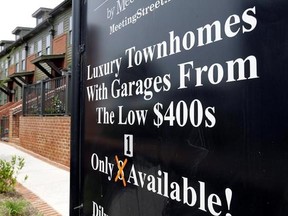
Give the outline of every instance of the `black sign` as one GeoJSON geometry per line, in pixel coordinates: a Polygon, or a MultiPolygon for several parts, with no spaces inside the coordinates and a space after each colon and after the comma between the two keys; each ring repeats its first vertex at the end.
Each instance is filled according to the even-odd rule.
{"type": "Polygon", "coordinates": [[[287,1],[281,0],[272,1],[246,0],[199,0],[193,1],[181,0],[88,0],[82,6],[82,39],[86,49],[82,56],[83,102],[83,119],[81,159],[83,215],[102,216],[202,215],[206,216],[288,216],[288,59],[288,26],[287,1]]]}

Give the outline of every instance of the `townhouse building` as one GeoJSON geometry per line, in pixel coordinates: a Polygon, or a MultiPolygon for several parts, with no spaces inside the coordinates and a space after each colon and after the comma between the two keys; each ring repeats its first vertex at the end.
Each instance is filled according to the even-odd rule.
{"type": "Polygon", "coordinates": [[[58,163],[69,166],[70,156],[70,96],[70,85],[72,57],[72,0],[65,0],[54,9],[46,8],[40,8],[31,15],[35,18],[36,25],[34,28],[22,27],[15,27],[12,32],[15,36],[15,41],[1,40],[0,43],[0,130],[2,139],[16,144],[30,151],[32,151],[58,163]]]}

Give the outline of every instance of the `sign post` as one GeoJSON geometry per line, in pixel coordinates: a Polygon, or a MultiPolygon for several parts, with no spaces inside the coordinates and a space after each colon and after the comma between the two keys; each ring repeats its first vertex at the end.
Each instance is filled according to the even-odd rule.
{"type": "Polygon", "coordinates": [[[278,0],[270,4],[266,1],[248,0],[235,1],[221,0],[217,1],[207,0],[188,1],[180,0],[89,0],[81,2],[80,35],[79,43],[73,46],[82,48],[82,52],[77,56],[75,65],[80,65],[81,84],[78,116],[81,118],[79,137],[80,194],[74,195],[81,199],[81,215],[99,216],[172,215],[234,216],[239,215],[283,216],[288,214],[288,133],[288,93],[287,89],[288,77],[288,27],[287,1],[278,0]]]}

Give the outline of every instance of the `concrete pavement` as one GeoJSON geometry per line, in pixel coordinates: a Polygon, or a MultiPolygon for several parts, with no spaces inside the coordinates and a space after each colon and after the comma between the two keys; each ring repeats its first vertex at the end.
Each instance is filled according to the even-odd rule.
{"type": "Polygon", "coordinates": [[[25,166],[20,172],[17,180],[23,186],[29,190],[36,195],[50,206],[55,210],[62,216],[69,216],[69,183],[70,173],[66,170],[53,165],[42,160],[27,152],[6,143],[0,141],[0,158],[5,159],[10,161],[12,156],[14,155],[23,157],[25,160],[25,166]],[[28,178],[26,181],[23,180],[27,174],[28,178]]]}

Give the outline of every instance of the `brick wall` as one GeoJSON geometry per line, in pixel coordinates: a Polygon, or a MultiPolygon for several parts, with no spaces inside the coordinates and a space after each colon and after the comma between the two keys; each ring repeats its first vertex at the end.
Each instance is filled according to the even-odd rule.
{"type": "Polygon", "coordinates": [[[13,115],[13,109],[10,109],[9,112],[9,142],[11,142],[19,145],[20,144],[19,135],[19,119],[20,115],[19,114],[13,115]]]}
{"type": "Polygon", "coordinates": [[[15,73],[16,71],[16,67],[17,66],[13,65],[9,67],[8,70],[8,75],[11,75],[15,73]]]}
{"type": "Polygon", "coordinates": [[[17,101],[19,102],[9,102],[4,105],[0,107],[0,117],[3,116],[9,116],[10,114],[10,110],[22,104],[22,101],[17,101]]]}
{"type": "Polygon", "coordinates": [[[20,116],[19,129],[19,136],[20,142],[21,147],[25,148],[58,163],[59,163],[68,167],[70,166],[70,117],[57,116],[53,117],[30,117],[20,116]]]}
{"type": "Polygon", "coordinates": [[[53,54],[62,54],[67,52],[66,48],[67,40],[67,34],[63,34],[59,36],[58,36],[53,39],[53,54]]]}
{"type": "Polygon", "coordinates": [[[36,54],[33,54],[27,57],[27,67],[26,65],[27,71],[35,71],[36,67],[33,63],[30,62],[36,58],[36,54]]]}

